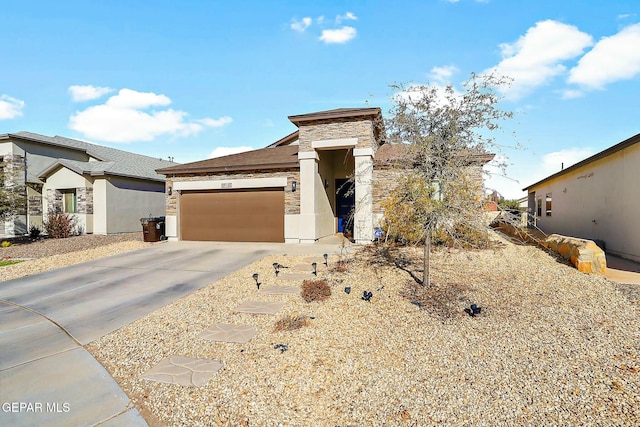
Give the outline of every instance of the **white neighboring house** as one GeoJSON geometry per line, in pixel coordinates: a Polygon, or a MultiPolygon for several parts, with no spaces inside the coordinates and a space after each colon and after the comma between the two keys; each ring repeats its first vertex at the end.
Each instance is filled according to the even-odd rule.
{"type": "Polygon", "coordinates": [[[640,261],[640,133],[563,170],[525,188],[528,193],[528,209],[531,214],[530,225],[534,224],[546,233],[554,233],[604,242],[606,252],[635,261],[640,261]]]}
{"type": "Polygon", "coordinates": [[[14,220],[0,221],[0,235],[13,236],[25,234],[32,225],[40,227],[50,208],[77,215],[78,225],[83,233],[106,234],[141,231],[140,217],[165,216],[165,178],[156,173],[156,169],[176,165],[176,163],[59,136],[51,137],[28,132],[13,133],[0,134],[0,156],[6,163],[24,172],[21,176],[27,188],[27,200],[23,211],[14,220]]]}

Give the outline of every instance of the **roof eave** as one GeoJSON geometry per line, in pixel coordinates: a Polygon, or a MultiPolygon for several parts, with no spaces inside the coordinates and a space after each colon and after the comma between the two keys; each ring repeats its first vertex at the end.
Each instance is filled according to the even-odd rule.
{"type": "Polygon", "coordinates": [[[377,107],[373,108],[363,109],[360,111],[356,110],[344,111],[338,111],[327,113],[312,113],[288,116],[288,119],[293,123],[297,125],[309,121],[328,120],[340,118],[376,117],[381,115],[381,109],[377,107]]]}
{"type": "Polygon", "coordinates": [[[156,170],[157,173],[165,175],[175,175],[196,174],[212,172],[212,173],[223,172],[253,171],[258,170],[289,169],[299,169],[299,162],[290,162],[288,163],[267,164],[253,165],[218,166],[216,167],[203,167],[184,169],[177,169],[173,170],[169,169],[160,169],[156,170]]]}
{"type": "Polygon", "coordinates": [[[531,188],[535,187],[543,183],[576,170],[591,163],[606,157],[640,142],[640,133],[635,135],[586,159],[541,180],[522,189],[523,191],[527,191],[531,188]]]}

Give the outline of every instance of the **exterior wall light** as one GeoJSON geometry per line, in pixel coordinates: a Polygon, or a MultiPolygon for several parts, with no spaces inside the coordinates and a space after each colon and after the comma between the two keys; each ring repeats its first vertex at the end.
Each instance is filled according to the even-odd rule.
{"type": "Polygon", "coordinates": [[[296,181],[292,181],[292,192],[296,192],[297,187],[297,183],[296,181]]]}
{"type": "Polygon", "coordinates": [[[172,194],[172,187],[170,186],[168,187],[167,188],[167,195],[171,196],[172,194]]]}

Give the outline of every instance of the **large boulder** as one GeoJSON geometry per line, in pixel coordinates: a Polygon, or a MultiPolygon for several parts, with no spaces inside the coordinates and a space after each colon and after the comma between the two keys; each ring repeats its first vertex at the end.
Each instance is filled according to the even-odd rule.
{"type": "Polygon", "coordinates": [[[589,273],[604,274],[606,271],[606,259],[604,251],[593,241],[589,240],[565,236],[557,234],[551,234],[544,241],[544,246],[560,255],[571,262],[579,271],[589,273]]]}

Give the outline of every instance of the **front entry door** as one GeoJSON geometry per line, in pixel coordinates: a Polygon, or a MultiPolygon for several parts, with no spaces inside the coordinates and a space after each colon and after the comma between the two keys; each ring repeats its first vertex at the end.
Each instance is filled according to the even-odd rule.
{"type": "Polygon", "coordinates": [[[355,204],[355,193],[352,182],[348,182],[348,179],[335,179],[336,191],[336,215],[338,218],[338,232],[344,233],[348,232],[353,233],[353,211],[355,204]]]}

